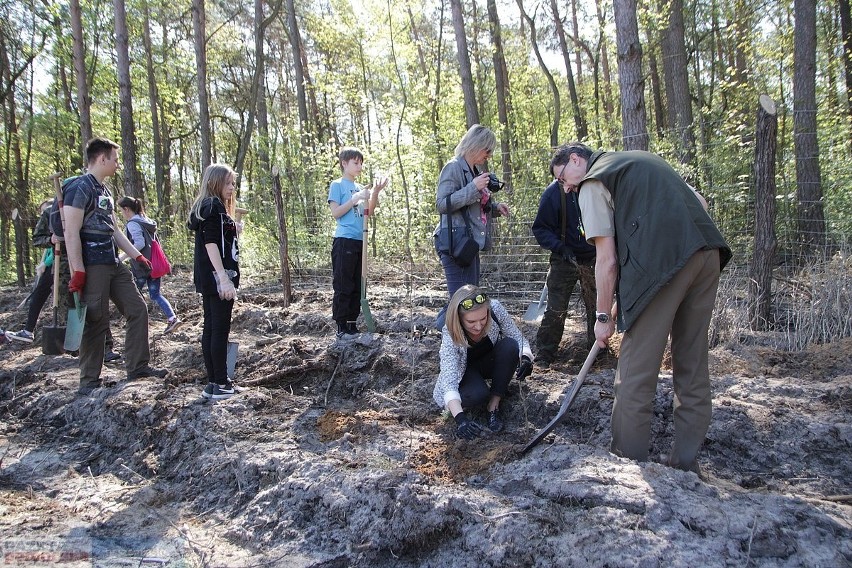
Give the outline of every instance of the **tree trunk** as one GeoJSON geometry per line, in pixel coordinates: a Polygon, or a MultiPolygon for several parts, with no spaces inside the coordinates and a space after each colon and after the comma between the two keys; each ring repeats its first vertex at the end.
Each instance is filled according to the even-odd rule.
{"type": "MultiPolygon", "coordinates": [[[[550,5],[559,42],[560,49],[566,69],[566,74],[573,113],[576,134],[575,139],[580,140],[586,140],[588,133],[587,126],[585,118],[580,108],[578,96],[571,63],[571,53],[568,48],[566,37],[562,20],[559,14],[556,0],[550,0],[550,5]]],[[[574,10],[574,19],[576,23],[576,10],[574,10]]],[[[571,5],[575,5],[574,1],[571,5]]]]}
{"type": "Polygon", "coordinates": [[[265,60],[264,43],[265,31],[271,21],[276,17],[281,5],[280,0],[273,5],[273,14],[268,18],[264,18],[263,11],[263,0],[254,0],[254,10],[255,66],[250,94],[249,113],[239,147],[235,166],[235,170],[238,174],[242,172],[256,121],[260,139],[258,145],[258,158],[261,168],[264,173],[269,171],[268,126],[268,115],[265,96],[265,60]]]}
{"type": "MultiPolygon", "coordinates": [[[[850,0],[839,0],[839,5],[841,37],[843,48],[843,59],[845,74],[845,78],[847,113],[850,119],[850,124],[852,124],[852,15],[850,12],[850,0]]],[[[852,135],[849,139],[852,140],[852,135]]]]}
{"type": "Polygon", "coordinates": [[[751,329],[755,331],[767,331],[770,326],[770,316],[772,304],[772,268],[775,263],[775,256],[777,244],[775,231],[776,211],[776,184],[775,180],[777,135],[777,119],[774,101],[766,95],[760,95],[755,134],[755,151],[754,172],[755,194],[755,232],[754,255],[750,267],[749,290],[749,313],[751,329]]]}
{"type": "MultiPolygon", "coordinates": [[[[438,104],[440,94],[441,66],[443,58],[438,56],[433,58],[435,62],[435,87],[431,94],[427,88],[429,102],[429,119],[436,167],[439,172],[445,162],[442,149],[444,145],[440,134],[438,104]]],[[[415,24],[415,20],[411,5],[407,3],[407,8],[412,36],[412,40],[417,47],[418,55],[418,62],[421,74],[425,78],[427,87],[429,84],[430,68],[432,57],[427,64],[427,58],[423,51],[424,42],[415,24]]],[[[438,35],[435,53],[441,53],[441,48],[443,44],[444,4],[443,0],[440,4],[440,21],[438,25],[438,35]]],[[[366,74],[364,72],[364,95],[367,96],[366,74]]]]}
{"type": "Polygon", "coordinates": [[[572,34],[576,41],[575,44],[576,48],[574,54],[575,55],[577,84],[581,86],[583,81],[582,62],[582,51],[579,47],[580,32],[579,23],[577,15],[577,10],[578,0],[571,0],[572,30],[572,34]]]}
{"type": "Polygon", "coordinates": [[[466,35],[461,0],[450,0],[452,11],[452,20],[455,33],[462,90],[464,97],[466,124],[468,128],[480,122],[479,111],[477,105],[466,35]]]}
{"type": "Polygon", "coordinates": [[[195,51],[197,85],[199,109],[199,128],[201,147],[201,153],[202,171],[211,164],[212,148],[211,142],[212,138],[207,87],[206,26],[205,0],[192,0],[192,15],[195,51]]]}
{"type": "Polygon", "coordinates": [[[294,0],[286,0],[287,20],[289,32],[290,45],[293,53],[293,63],[296,86],[297,104],[299,116],[302,148],[306,150],[309,146],[309,131],[310,133],[307,105],[307,99],[305,87],[305,78],[301,46],[300,33],[294,5],[294,0]]]}
{"type": "Polygon", "coordinates": [[[90,110],[91,104],[91,98],[89,93],[85,60],[85,47],[83,35],[81,12],[79,0],[70,0],[70,15],[73,44],[73,60],[76,77],[77,93],[77,106],[80,122],[81,142],[80,153],[82,157],[85,153],[85,145],[92,137],[92,130],[90,110]]]}
{"type": "Polygon", "coordinates": [[[795,20],[794,33],[794,76],[793,80],[794,116],[794,132],[797,184],[797,198],[799,210],[799,242],[802,243],[804,254],[815,253],[825,242],[825,226],[817,136],[815,83],[816,79],[816,0],[794,0],[794,16],[795,20]]]}
{"type": "Polygon", "coordinates": [[[278,228],[279,252],[279,258],[281,270],[281,283],[283,287],[283,306],[287,307],[291,304],[292,296],[291,277],[289,263],[288,240],[286,220],[286,213],[284,209],[284,205],[279,173],[278,168],[274,167],[272,170],[272,187],[276,210],[278,228]]]}
{"type": "Polygon", "coordinates": [[[155,191],[160,212],[164,217],[169,208],[163,190],[164,186],[165,168],[166,159],[163,153],[162,134],[159,117],[159,97],[153,61],[153,51],[150,30],[150,14],[148,0],[143,0],[142,4],[143,14],[143,46],[145,50],[145,59],[149,101],[152,127],[154,168],[155,172],[155,191]]]}
{"type": "Polygon", "coordinates": [[[644,93],[644,78],[642,72],[642,48],[639,41],[636,11],[636,0],[614,0],[614,8],[616,28],[619,81],[622,110],[622,132],[623,146],[625,150],[648,150],[649,140],[647,129],[644,93]]]}
{"type": "Polygon", "coordinates": [[[500,132],[502,177],[511,190],[512,184],[511,143],[511,131],[509,123],[509,87],[507,66],[504,55],[499,17],[495,0],[488,0],[487,5],[493,49],[493,61],[495,77],[496,94],[498,111],[498,119],[500,123],[500,132]]]}
{"type": "MultiPolygon", "coordinates": [[[[388,22],[391,57],[397,77],[402,98],[402,107],[399,113],[399,118],[396,131],[396,150],[397,160],[402,181],[403,196],[405,211],[404,217],[406,221],[403,239],[405,260],[410,266],[413,262],[413,257],[411,249],[412,217],[410,192],[405,173],[405,164],[402,158],[401,148],[402,148],[401,138],[408,102],[407,87],[397,59],[392,18],[393,12],[391,2],[388,0],[388,22]]],[[[375,256],[375,211],[370,211],[373,224],[372,236],[375,256]]]]}
{"type": "Polygon", "coordinates": [[[22,217],[28,203],[28,189],[24,177],[22,156],[21,152],[19,127],[17,119],[16,94],[17,89],[15,83],[18,74],[13,75],[5,41],[0,40],[0,70],[2,70],[2,89],[5,94],[5,130],[8,158],[12,161],[6,165],[12,169],[15,190],[12,204],[12,219],[15,230],[17,284],[23,287],[26,282],[25,267],[25,243],[28,237],[25,224],[22,217]]]}
{"type": "Polygon", "coordinates": [[[649,74],[651,82],[651,89],[654,113],[653,114],[655,129],[658,138],[663,139],[667,125],[667,118],[664,109],[665,105],[663,99],[662,88],[657,62],[657,55],[656,50],[652,48],[648,54],[647,58],[649,66],[649,74]]]}
{"type": "Polygon", "coordinates": [[[603,87],[598,91],[602,93],[601,98],[603,102],[605,124],[608,132],[607,137],[614,145],[617,139],[617,135],[614,129],[614,111],[612,76],[608,56],[609,51],[607,37],[603,30],[607,27],[609,23],[604,17],[604,13],[601,6],[602,0],[596,0],[595,4],[596,8],[596,15],[600,32],[598,46],[603,87]]]}
{"type": "Polygon", "coordinates": [[[138,169],[135,132],[133,117],[128,34],[125,5],[124,0],[114,0],[115,34],[115,45],[117,56],[116,62],[119,93],[122,151],[121,161],[124,174],[124,191],[126,195],[143,198],[144,193],[138,169]]]}
{"type": "Polygon", "coordinates": [[[695,137],[693,127],[693,113],[688,81],[688,69],[684,35],[683,4],[682,0],[670,0],[668,26],[662,31],[662,56],[667,98],[667,106],[669,113],[669,125],[675,129],[675,147],[679,161],[683,164],[691,164],[695,158],[695,137]]]}
{"type": "Polygon", "coordinates": [[[523,5],[522,0],[516,0],[521,13],[522,17],[527,23],[530,29],[530,36],[532,47],[536,56],[538,63],[550,86],[553,98],[553,120],[550,133],[550,144],[552,148],[559,146],[559,126],[561,119],[561,105],[559,91],[555,81],[546,64],[541,54],[537,43],[535,22],[526,12],[523,5]]]}

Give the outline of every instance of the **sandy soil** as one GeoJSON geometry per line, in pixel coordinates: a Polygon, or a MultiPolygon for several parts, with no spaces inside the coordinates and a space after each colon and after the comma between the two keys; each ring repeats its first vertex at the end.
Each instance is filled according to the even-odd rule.
{"type": "MultiPolygon", "coordinates": [[[[584,360],[579,318],[573,317],[557,364],[514,387],[504,406],[507,431],[471,442],[455,440],[452,424],[431,401],[439,337],[429,326],[442,298],[437,292],[400,298],[377,286],[370,304],[380,330],[345,346],[334,342],[328,290],[298,290],[294,303],[285,309],[274,286],[241,290],[231,338],[241,345],[236,377],[249,390],[224,402],[208,402],[200,396],[204,374],[199,346],[200,316],[197,297],[175,277],[163,287],[187,324],[167,337],[160,312],[153,307],[150,337],[154,363],[172,370],[166,381],[127,381],[121,365],[103,369],[110,386],[78,398],[76,359],[42,354],[40,345],[0,345],[0,543],[1,565],[377,567],[638,566],[852,566],[852,339],[795,353],[739,344],[715,348],[711,354],[714,401],[713,421],[700,459],[707,480],[660,465],[672,439],[670,371],[663,371],[657,392],[651,463],[636,463],[607,453],[615,357],[600,356],[564,422],[527,456],[518,450],[556,414],[562,394],[584,360]]],[[[0,325],[17,330],[26,315],[15,308],[26,293],[6,288],[0,294],[0,325]]],[[[116,313],[112,323],[117,340],[122,341],[122,321],[116,313]]],[[[534,326],[523,324],[528,337],[534,338],[534,326]]]]}

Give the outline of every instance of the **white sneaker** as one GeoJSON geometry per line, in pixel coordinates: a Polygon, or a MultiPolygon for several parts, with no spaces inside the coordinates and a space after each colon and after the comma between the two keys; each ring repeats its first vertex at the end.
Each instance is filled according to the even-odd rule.
{"type": "Polygon", "coordinates": [[[8,331],[4,333],[7,339],[12,340],[28,343],[32,343],[34,339],[33,333],[23,329],[18,332],[12,332],[8,331]]]}

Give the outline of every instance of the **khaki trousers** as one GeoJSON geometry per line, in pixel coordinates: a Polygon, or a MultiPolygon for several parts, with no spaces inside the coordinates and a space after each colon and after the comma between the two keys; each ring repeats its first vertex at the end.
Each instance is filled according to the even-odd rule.
{"type": "Polygon", "coordinates": [[[612,438],[611,451],[616,454],[641,461],[647,460],[654,398],[661,363],[668,337],[671,332],[674,399],[673,411],[675,435],[668,464],[681,469],[697,471],[696,457],[709,427],[711,416],[711,393],[708,364],[708,332],[720,276],[719,251],[714,249],[698,251],[666,286],[662,288],[623,337],[615,379],[615,399],[612,416],[612,438]]]}
{"type": "Polygon", "coordinates": [[[86,320],[79,355],[80,387],[98,387],[101,383],[100,376],[103,364],[105,339],[109,328],[109,300],[113,302],[119,311],[127,319],[124,355],[128,374],[149,364],[150,356],[148,336],[148,317],[147,306],[138,289],[128,268],[121,264],[114,265],[92,265],[86,267],[87,277],[82,300],[87,306],[86,320]]]}

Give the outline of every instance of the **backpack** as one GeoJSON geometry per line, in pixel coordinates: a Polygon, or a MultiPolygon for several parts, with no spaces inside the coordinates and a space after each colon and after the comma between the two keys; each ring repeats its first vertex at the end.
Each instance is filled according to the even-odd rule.
{"type": "Polygon", "coordinates": [[[152,267],[151,272],[151,278],[155,279],[171,273],[172,267],[161,246],[158,237],[155,235],[151,242],[151,259],[150,259],[152,267]]]}
{"type": "MultiPolygon", "coordinates": [[[[50,232],[56,236],[60,241],[64,241],[64,227],[61,213],[59,207],[59,202],[55,197],[49,211],[49,215],[48,224],[50,232]]],[[[64,203],[65,192],[67,188],[72,181],[76,180],[83,176],[73,176],[63,181],[61,191],[64,203]]],[[[93,206],[83,219],[83,225],[95,213],[93,206]]],[[[92,185],[91,189],[95,188],[92,185]]]]}
{"type": "MultiPolygon", "coordinates": [[[[170,262],[165,254],[159,241],[159,238],[155,229],[153,234],[144,226],[135,219],[132,219],[128,222],[134,222],[138,224],[142,230],[144,240],[145,244],[140,252],[144,254],[144,249],[149,249],[149,255],[144,255],[151,261],[151,268],[149,274],[143,274],[146,278],[156,279],[171,273],[172,267],[170,262]]],[[[141,274],[142,266],[134,261],[131,262],[135,273],[137,268],[141,274]]],[[[129,230],[125,229],[128,239],[130,238],[129,230]]]]}

